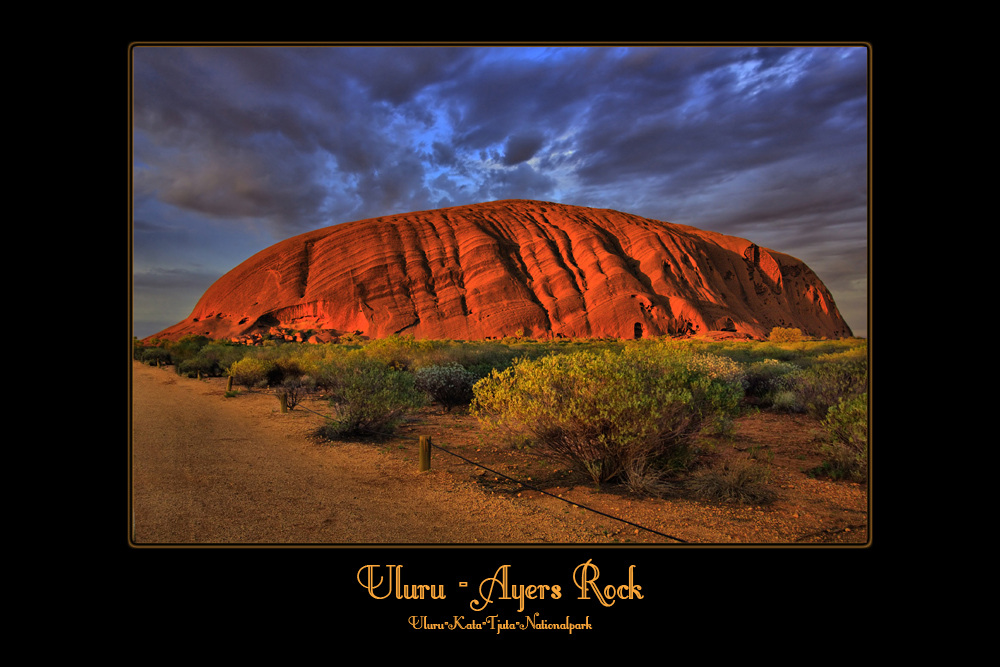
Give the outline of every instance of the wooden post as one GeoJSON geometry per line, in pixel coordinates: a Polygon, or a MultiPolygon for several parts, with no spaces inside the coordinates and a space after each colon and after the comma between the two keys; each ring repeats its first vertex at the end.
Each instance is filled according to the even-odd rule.
{"type": "Polygon", "coordinates": [[[431,436],[420,436],[419,451],[419,471],[422,472],[430,470],[430,464],[431,436]]]}
{"type": "Polygon", "coordinates": [[[283,393],[278,395],[280,405],[280,409],[281,413],[287,413],[287,394],[283,393]]]}
{"type": "Polygon", "coordinates": [[[231,374],[230,376],[228,376],[226,389],[227,393],[232,391],[233,381],[233,377],[231,374]]]}

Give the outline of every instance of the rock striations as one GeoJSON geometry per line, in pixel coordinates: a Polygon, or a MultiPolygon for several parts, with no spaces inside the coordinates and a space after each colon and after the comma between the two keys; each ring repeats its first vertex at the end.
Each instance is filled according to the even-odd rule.
{"type": "Polygon", "coordinates": [[[802,261],[738,238],[618,212],[535,201],[507,200],[356,221],[301,234],[261,251],[219,279],[200,299],[190,317],[155,336],[174,340],[189,334],[246,340],[273,329],[298,331],[322,341],[347,332],[377,338],[399,333],[433,339],[488,339],[521,334],[528,337],[640,337],[733,331],[735,337],[764,338],[775,326],[800,328],[805,334],[835,338],[852,335],[824,284],[802,261]]]}

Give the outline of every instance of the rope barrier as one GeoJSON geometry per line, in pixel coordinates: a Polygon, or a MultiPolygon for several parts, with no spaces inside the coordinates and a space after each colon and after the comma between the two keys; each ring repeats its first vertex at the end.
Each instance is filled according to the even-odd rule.
{"type": "Polygon", "coordinates": [[[537,488],[486,467],[481,464],[466,458],[432,443],[433,447],[465,461],[470,464],[481,468],[496,475],[503,477],[521,486],[556,499],[605,517],[628,524],[635,527],[679,542],[686,543],[686,540],[666,534],[630,521],[600,511],[566,499],[537,488]]]}

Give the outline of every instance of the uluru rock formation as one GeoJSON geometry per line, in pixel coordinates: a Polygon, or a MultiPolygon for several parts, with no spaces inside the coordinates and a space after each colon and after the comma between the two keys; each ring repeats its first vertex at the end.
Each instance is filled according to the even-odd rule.
{"type": "Polygon", "coordinates": [[[775,326],[799,328],[808,335],[836,338],[853,335],[823,283],[802,261],[743,239],[610,210],[522,200],[508,200],[381,217],[341,224],[291,237],[261,251],[223,276],[204,294],[188,318],[154,336],[173,340],[192,334],[239,339],[277,327],[333,335],[358,332],[373,339],[399,333],[435,339],[486,339],[521,334],[534,338],[610,336],[624,338],[723,331],[764,339],[775,326]]]}

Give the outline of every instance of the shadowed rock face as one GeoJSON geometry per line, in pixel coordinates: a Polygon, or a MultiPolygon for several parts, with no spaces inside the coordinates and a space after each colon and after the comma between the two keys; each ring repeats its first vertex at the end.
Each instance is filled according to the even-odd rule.
{"type": "Polygon", "coordinates": [[[291,237],[258,253],[219,279],[201,298],[190,317],[155,336],[174,340],[193,333],[218,338],[240,338],[275,327],[335,334],[354,331],[375,339],[397,333],[435,339],[482,339],[514,335],[519,329],[528,337],[649,336],[730,331],[762,339],[776,326],[800,328],[805,334],[835,338],[853,335],[821,280],[800,260],[739,238],[608,210],[524,200],[508,200],[383,217],[342,224],[291,237]]]}

